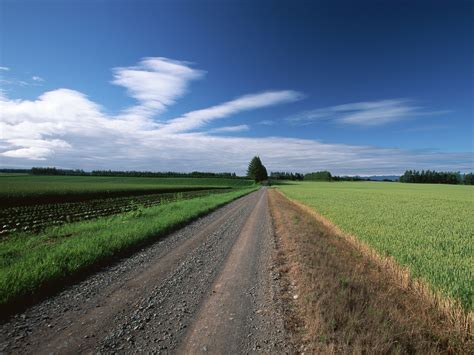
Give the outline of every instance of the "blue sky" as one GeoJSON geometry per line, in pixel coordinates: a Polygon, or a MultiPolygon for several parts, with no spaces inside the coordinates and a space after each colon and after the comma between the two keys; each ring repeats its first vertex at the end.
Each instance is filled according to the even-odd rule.
{"type": "Polygon", "coordinates": [[[473,167],[473,5],[470,1],[144,1],[0,1],[0,75],[2,94],[0,100],[0,163],[4,168],[52,165],[68,168],[106,169],[243,171],[252,155],[259,154],[269,170],[290,170],[304,172],[326,169],[338,174],[398,174],[413,168],[471,171],[473,167]]]}

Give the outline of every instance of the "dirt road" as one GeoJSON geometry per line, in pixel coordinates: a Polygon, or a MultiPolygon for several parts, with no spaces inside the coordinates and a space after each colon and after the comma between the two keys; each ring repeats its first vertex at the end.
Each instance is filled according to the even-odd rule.
{"type": "Polygon", "coordinates": [[[200,219],[134,255],[93,275],[76,285],[12,318],[0,325],[0,352],[16,353],[140,352],[185,353],[216,353],[281,352],[290,351],[285,333],[278,297],[279,288],[278,279],[273,272],[272,255],[275,247],[271,222],[268,210],[266,189],[262,189],[229,204],[205,217],[200,219]]]}

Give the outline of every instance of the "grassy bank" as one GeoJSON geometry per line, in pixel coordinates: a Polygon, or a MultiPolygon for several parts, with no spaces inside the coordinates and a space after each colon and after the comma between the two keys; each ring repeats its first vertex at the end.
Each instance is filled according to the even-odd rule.
{"type": "Polygon", "coordinates": [[[76,274],[89,267],[137,245],[155,240],[169,231],[213,210],[219,206],[231,201],[256,189],[255,187],[188,200],[180,201],[87,222],[72,223],[57,227],[47,229],[39,235],[20,234],[12,235],[7,239],[0,242],[0,305],[6,305],[22,297],[33,294],[53,283],[76,274]]]}
{"type": "Polygon", "coordinates": [[[470,186],[433,185],[366,182],[340,182],[336,183],[312,182],[302,182],[277,187],[288,197],[306,204],[336,224],[345,232],[354,235],[374,249],[380,256],[391,256],[401,265],[409,268],[414,278],[420,278],[445,295],[460,302],[466,310],[473,310],[472,262],[473,254],[474,221],[471,216],[474,206],[474,189],[470,186]]]}

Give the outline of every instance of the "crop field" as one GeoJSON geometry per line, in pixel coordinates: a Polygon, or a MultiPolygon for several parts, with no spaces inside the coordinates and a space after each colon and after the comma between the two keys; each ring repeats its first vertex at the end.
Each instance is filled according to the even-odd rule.
{"type": "Polygon", "coordinates": [[[4,236],[19,231],[36,233],[47,227],[71,222],[75,222],[83,220],[89,220],[111,215],[154,206],[162,203],[205,196],[212,194],[229,192],[232,189],[213,189],[211,190],[202,190],[154,194],[102,199],[97,199],[80,202],[45,204],[21,206],[0,209],[0,236],[4,236]]]}
{"type": "Polygon", "coordinates": [[[165,178],[133,177],[106,177],[84,176],[55,176],[11,175],[5,174],[0,176],[0,207],[8,207],[40,204],[44,203],[75,202],[101,198],[120,197],[143,194],[153,194],[171,192],[180,192],[200,190],[238,188],[249,187],[253,185],[253,181],[242,179],[208,178],[165,178]]]}
{"type": "Polygon", "coordinates": [[[283,185],[277,187],[289,198],[299,201],[313,208],[322,215],[338,225],[342,230],[355,236],[373,248],[382,256],[391,256],[401,265],[409,268],[414,277],[422,279],[444,295],[459,301],[466,310],[473,311],[473,291],[474,188],[469,186],[405,184],[377,182],[296,182],[283,185]]]}

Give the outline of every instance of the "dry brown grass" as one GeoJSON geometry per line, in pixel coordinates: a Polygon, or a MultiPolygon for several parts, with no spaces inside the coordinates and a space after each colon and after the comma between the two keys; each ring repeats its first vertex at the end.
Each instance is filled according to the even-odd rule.
{"type": "Polygon", "coordinates": [[[407,274],[398,272],[393,262],[380,263],[370,255],[370,250],[365,250],[357,245],[357,241],[348,239],[334,226],[316,217],[315,213],[290,201],[273,189],[268,196],[279,248],[276,258],[283,276],[284,296],[287,306],[287,327],[291,331],[296,346],[302,351],[324,353],[474,353],[473,337],[463,327],[458,325],[444,312],[420,294],[420,287],[414,287],[407,274]]]}

